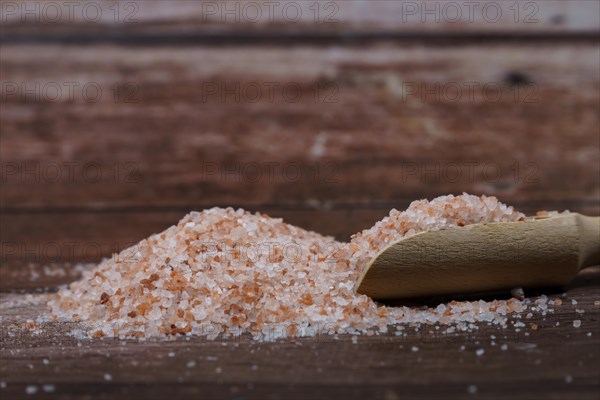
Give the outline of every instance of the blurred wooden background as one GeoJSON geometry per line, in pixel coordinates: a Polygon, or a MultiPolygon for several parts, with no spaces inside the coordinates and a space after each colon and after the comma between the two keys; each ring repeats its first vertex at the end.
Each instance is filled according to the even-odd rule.
{"type": "Polygon", "coordinates": [[[47,2],[2,2],[1,38],[1,251],[0,290],[30,289],[44,283],[52,286],[70,279],[42,276],[36,284],[29,281],[31,271],[43,265],[96,261],[174,223],[187,212],[214,206],[234,206],[263,212],[343,240],[386,215],[391,207],[402,209],[415,199],[462,192],[494,195],[528,213],[541,209],[568,209],[595,215],[600,213],[598,1],[479,2],[471,11],[462,2],[455,2],[460,12],[439,2],[280,2],[261,10],[242,2],[91,1],[57,11],[47,2]]]}

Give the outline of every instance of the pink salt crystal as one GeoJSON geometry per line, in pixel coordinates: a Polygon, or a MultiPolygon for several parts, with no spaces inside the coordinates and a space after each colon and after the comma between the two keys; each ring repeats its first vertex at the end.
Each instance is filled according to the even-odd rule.
{"type": "Polygon", "coordinates": [[[463,194],[413,202],[406,211],[391,210],[389,215],[370,228],[354,235],[348,244],[285,223],[280,219],[233,209],[214,208],[186,215],[178,224],[150,237],[90,270],[84,270],[82,279],[59,291],[49,303],[55,318],[102,327],[98,335],[140,338],[169,335],[203,335],[211,339],[232,332],[249,332],[258,340],[274,340],[280,337],[338,333],[365,334],[385,333],[388,326],[432,324],[454,325],[463,330],[472,330],[476,320],[505,326],[507,313],[525,311],[529,300],[498,300],[491,302],[454,302],[427,310],[405,307],[383,307],[369,298],[354,291],[357,280],[371,258],[387,244],[406,236],[433,229],[462,226],[482,222],[524,220],[524,215],[490,197],[463,194]]]}

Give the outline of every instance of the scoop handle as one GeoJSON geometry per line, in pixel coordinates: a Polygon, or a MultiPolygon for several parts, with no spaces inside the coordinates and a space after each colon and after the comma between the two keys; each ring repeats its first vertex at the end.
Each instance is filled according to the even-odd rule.
{"type": "Polygon", "coordinates": [[[600,265],[600,217],[593,217],[578,215],[578,222],[580,234],[580,244],[579,267],[580,270],[591,266],[600,265]]]}

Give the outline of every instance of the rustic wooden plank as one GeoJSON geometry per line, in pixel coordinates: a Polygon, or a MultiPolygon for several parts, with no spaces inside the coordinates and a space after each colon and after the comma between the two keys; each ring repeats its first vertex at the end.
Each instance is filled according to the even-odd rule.
{"type": "Polygon", "coordinates": [[[116,207],[187,206],[191,204],[284,204],[327,208],[335,204],[394,203],[401,201],[464,191],[496,195],[506,202],[555,200],[567,204],[582,201],[598,205],[600,176],[598,145],[598,47],[594,45],[527,45],[471,46],[423,48],[398,45],[366,47],[302,47],[285,50],[261,47],[227,48],[186,47],[180,48],[21,46],[3,45],[1,130],[2,188],[0,195],[3,207],[116,207]],[[294,100],[294,88],[303,92],[294,100]],[[254,100],[256,86],[262,93],[254,100]]]}
{"type": "Polygon", "coordinates": [[[486,32],[508,33],[515,32],[597,32],[600,28],[599,14],[600,8],[597,2],[581,0],[562,1],[556,0],[511,2],[486,0],[475,2],[403,1],[283,1],[269,2],[213,1],[136,1],[100,2],[91,0],[75,2],[4,1],[1,7],[4,37],[31,38],[46,40],[56,37],[66,40],[80,39],[87,34],[98,35],[102,37],[129,36],[141,33],[156,36],[178,34],[183,35],[210,34],[213,38],[238,32],[237,40],[244,40],[243,34],[261,33],[269,35],[273,41],[283,33],[314,32],[319,33],[342,32],[346,34],[372,32],[413,32],[417,34],[430,32],[455,33],[459,31],[479,33],[486,32]]]}
{"type": "MultiPolygon", "coordinates": [[[[398,337],[391,335],[359,336],[356,345],[345,335],[279,341],[272,343],[257,343],[248,338],[209,341],[201,338],[180,338],[173,341],[150,340],[145,342],[94,339],[80,341],[63,333],[72,327],[56,324],[42,326],[43,334],[36,335],[23,328],[24,321],[36,318],[44,308],[44,297],[36,296],[33,301],[24,301],[24,295],[0,295],[2,314],[0,381],[6,383],[0,389],[0,394],[11,399],[30,398],[25,389],[33,384],[46,398],[68,399],[86,396],[102,399],[178,397],[183,398],[304,398],[308,396],[321,398],[426,399],[443,397],[449,399],[479,398],[486,399],[595,399],[600,381],[600,307],[594,304],[600,293],[600,271],[596,269],[581,275],[563,299],[563,304],[544,318],[537,316],[523,320],[527,327],[516,333],[514,326],[504,330],[482,324],[477,332],[440,335],[434,328],[408,329],[408,335],[398,337]],[[52,393],[44,393],[43,384],[55,385],[52,393]],[[581,328],[574,328],[572,322],[575,318],[581,320],[581,328]],[[476,386],[476,393],[469,394],[470,385],[476,386]],[[475,355],[478,348],[485,351],[482,356],[475,355]],[[193,360],[196,367],[186,366],[193,360]],[[110,374],[111,380],[105,380],[105,374],[110,374]],[[537,330],[530,328],[535,322],[537,330]],[[506,343],[507,350],[500,349],[506,343]]],[[[561,294],[551,294],[550,299],[558,298],[561,294]]]]}

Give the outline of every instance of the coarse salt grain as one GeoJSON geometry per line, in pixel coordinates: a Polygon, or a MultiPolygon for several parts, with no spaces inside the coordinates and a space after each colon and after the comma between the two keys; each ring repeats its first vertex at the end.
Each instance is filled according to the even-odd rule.
{"type": "Polygon", "coordinates": [[[35,385],[27,385],[25,389],[25,393],[29,395],[36,394],[38,390],[37,386],[35,385]]]}
{"type": "Polygon", "coordinates": [[[578,328],[581,326],[581,320],[574,320],[573,323],[573,327],[578,328]]]}
{"type": "Polygon", "coordinates": [[[53,393],[55,390],[55,385],[51,384],[45,384],[42,386],[42,390],[46,393],[53,393]]]}
{"type": "Polygon", "coordinates": [[[462,331],[475,329],[478,321],[505,326],[509,314],[527,310],[529,301],[517,299],[487,301],[453,302],[433,308],[387,307],[355,292],[356,283],[372,257],[392,241],[428,230],[488,222],[525,220],[524,215],[490,197],[463,194],[413,202],[404,212],[392,210],[389,215],[370,228],[354,235],[348,244],[285,223],[281,220],[240,210],[215,208],[188,214],[178,224],[148,238],[83,273],[82,279],[59,291],[48,304],[56,318],[88,324],[90,336],[129,337],[141,338],[180,334],[202,335],[212,338],[250,333],[256,340],[271,340],[291,336],[313,336],[325,333],[373,334],[386,332],[389,326],[432,324],[457,326],[462,331]]]}

